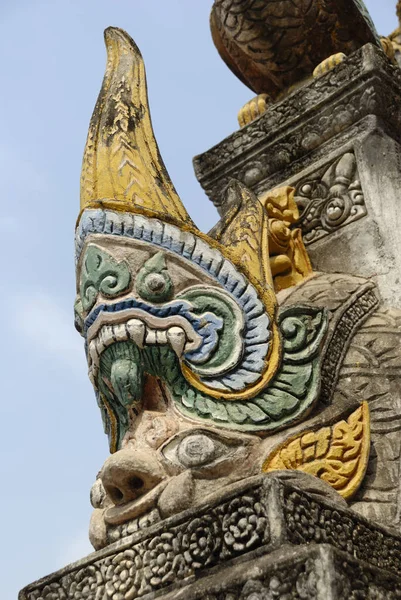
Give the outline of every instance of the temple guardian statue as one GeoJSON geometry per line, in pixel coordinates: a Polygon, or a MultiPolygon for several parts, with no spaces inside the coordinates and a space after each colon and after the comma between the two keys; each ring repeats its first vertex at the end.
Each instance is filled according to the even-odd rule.
{"type": "Polygon", "coordinates": [[[96,552],[22,589],[19,600],[152,600],[395,599],[401,597],[401,400],[400,205],[401,72],[397,62],[397,34],[380,39],[361,0],[215,0],[211,14],[212,37],[221,56],[233,72],[257,94],[239,113],[240,129],[212,149],[194,158],[196,176],[222,217],[208,234],[201,232],[191,220],[166,171],[152,130],[142,55],[128,34],[117,28],[106,29],[107,68],[91,122],[82,165],[80,209],[75,238],[77,286],[75,326],[83,338],[88,368],[110,450],[90,493],[93,507],[89,536],[96,552]]]}

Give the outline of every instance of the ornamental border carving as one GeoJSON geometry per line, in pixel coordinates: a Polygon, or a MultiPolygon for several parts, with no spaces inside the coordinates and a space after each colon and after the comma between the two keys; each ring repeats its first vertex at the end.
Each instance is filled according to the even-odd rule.
{"type": "Polygon", "coordinates": [[[222,568],[231,564],[233,559],[242,556],[255,557],[255,551],[264,552],[264,559],[282,544],[299,545],[320,543],[327,545],[372,567],[384,568],[391,576],[401,577],[401,538],[328,500],[318,495],[302,491],[293,485],[274,476],[254,478],[233,489],[210,505],[188,511],[117,543],[31,585],[20,592],[19,600],[105,600],[117,598],[128,600],[162,590],[176,589],[192,582],[195,574],[207,576],[210,568],[217,564],[222,568]]]}
{"type": "MultiPolygon", "coordinates": [[[[317,79],[270,108],[266,113],[210,150],[194,158],[195,173],[200,183],[217,208],[221,209],[224,202],[224,192],[231,178],[238,179],[257,193],[270,189],[266,182],[286,168],[369,115],[380,117],[384,114],[389,122],[394,125],[392,136],[401,123],[397,108],[401,102],[401,71],[389,63],[379,50],[368,44],[324,76],[317,79]]],[[[287,172],[275,185],[287,179],[291,175],[287,172]]],[[[298,172],[300,165],[294,165],[298,172]]]]}

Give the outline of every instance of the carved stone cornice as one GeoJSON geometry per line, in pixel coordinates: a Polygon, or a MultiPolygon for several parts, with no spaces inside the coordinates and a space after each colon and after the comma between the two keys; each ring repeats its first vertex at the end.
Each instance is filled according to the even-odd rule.
{"type": "Polygon", "coordinates": [[[354,126],[366,117],[373,116],[384,120],[390,128],[393,136],[397,136],[401,126],[401,116],[399,109],[401,102],[401,71],[391,63],[380,49],[368,44],[350,56],[331,71],[305,85],[280,102],[272,105],[265,113],[245,127],[231,135],[208,151],[195,157],[194,164],[196,176],[209,197],[221,213],[225,189],[230,179],[238,179],[258,194],[274,187],[300,170],[298,161],[330,140],[354,126]]]}
{"type": "Polygon", "coordinates": [[[204,598],[205,592],[216,594],[212,600],[247,599],[252,591],[250,581],[262,591],[276,585],[281,594],[305,588],[305,595],[299,597],[333,600],[348,597],[355,588],[366,595],[360,597],[391,598],[401,591],[401,538],[357,515],[326,496],[323,487],[314,488],[313,477],[307,476],[300,488],[298,482],[285,481],[281,476],[270,475],[251,479],[235,486],[203,506],[189,510],[118,542],[26,587],[19,595],[19,600],[104,600],[144,598],[204,598]],[[317,585],[316,580],[322,577],[322,571],[326,578],[324,586],[317,585]],[[305,482],[310,484],[310,491],[301,490],[305,482]],[[362,574],[363,584],[354,574],[362,574]]]}

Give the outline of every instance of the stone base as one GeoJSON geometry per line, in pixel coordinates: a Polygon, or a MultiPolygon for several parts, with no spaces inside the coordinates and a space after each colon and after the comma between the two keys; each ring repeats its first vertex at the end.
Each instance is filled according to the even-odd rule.
{"type": "Polygon", "coordinates": [[[296,548],[285,545],[268,555],[244,563],[232,565],[182,588],[160,596],[164,600],[193,600],[197,599],[218,600],[258,600],[283,599],[344,600],[350,598],[384,600],[390,600],[401,597],[401,579],[391,574],[369,566],[365,562],[352,559],[347,553],[339,551],[326,544],[313,545],[296,548]]]}
{"type": "Polygon", "coordinates": [[[232,600],[238,599],[261,600],[298,598],[320,600],[359,598],[384,599],[401,598],[401,538],[316,493],[305,492],[274,475],[251,479],[233,487],[211,502],[173,517],[124,539],[28,586],[20,592],[19,600],[133,600],[137,598],[232,600]]]}

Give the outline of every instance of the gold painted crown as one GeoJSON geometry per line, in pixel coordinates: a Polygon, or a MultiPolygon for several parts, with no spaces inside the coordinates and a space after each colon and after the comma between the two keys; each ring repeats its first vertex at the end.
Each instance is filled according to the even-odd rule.
{"type": "Polygon", "coordinates": [[[234,181],[229,189],[235,190],[236,207],[231,219],[226,219],[218,240],[199,231],[190,218],[170,179],[159,152],[152,127],[149,108],[144,64],[140,51],[129,35],[121,29],[111,27],[105,30],[105,41],[107,49],[107,66],[101,90],[91,120],[84,154],[81,179],[80,216],[85,209],[108,209],[120,212],[138,213],[172,223],[204,239],[209,246],[216,247],[240,269],[259,290],[267,305],[272,305],[266,288],[272,285],[268,253],[268,241],[267,214],[258,199],[240,183],[234,181]],[[244,231],[242,225],[245,221],[254,225],[244,231]]]}
{"type": "MultiPolygon", "coordinates": [[[[107,66],[101,90],[91,120],[82,164],[80,214],[86,209],[108,209],[119,212],[138,213],[172,223],[204,239],[209,246],[215,247],[238,267],[258,290],[271,313],[275,304],[268,289],[274,288],[268,249],[276,237],[269,229],[269,217],[278,218],[277,209],[271,215],[269,209],[272,201],[275,207],[280,197],[286,208],[290,199],[289,188],[282,188],[261,201],[239,182],[232,182],[227,192],[231,207],[218,225],[210,235],[203,234],[196,228],[177,193],[172,183],[162,160],[153,131],[149,108],[144,64],[140,51],[129,35],[121,29],[111,27],[105,30],[105,40],[107,51],[107,66]]],[[[274,269],[284,269],[284,281],[286,286],[296,284],[299,278],[290,264],[297,263],[301,279],[312,273],[304,246],[299,241],[296,261],[292,255],[284,262],[274,257],[274,269]]],[[[291,240],[282,240],[284,233],[290,234],[285,217],[286,210],[279,218],[283,221],[279,247],[274,246],[273,250],[287,253],[291,240]]],[[[276,289],[281,289],[282,283],[276,289]]]]}
{"type": "Polygon", "coordinates": [[[82,166],[80,207],[82,211],[88,208],[106,208],[123,212],[136,212],[158,217],[192,227],[194,226],[169,177],[159,152],[153,131],[150,117],[144,63],[139,49],[127,33],[117,28],[111,27],[105,30],[105,40],[107,51],[107,66],[101,90],[91,119],[82,166]]]}

